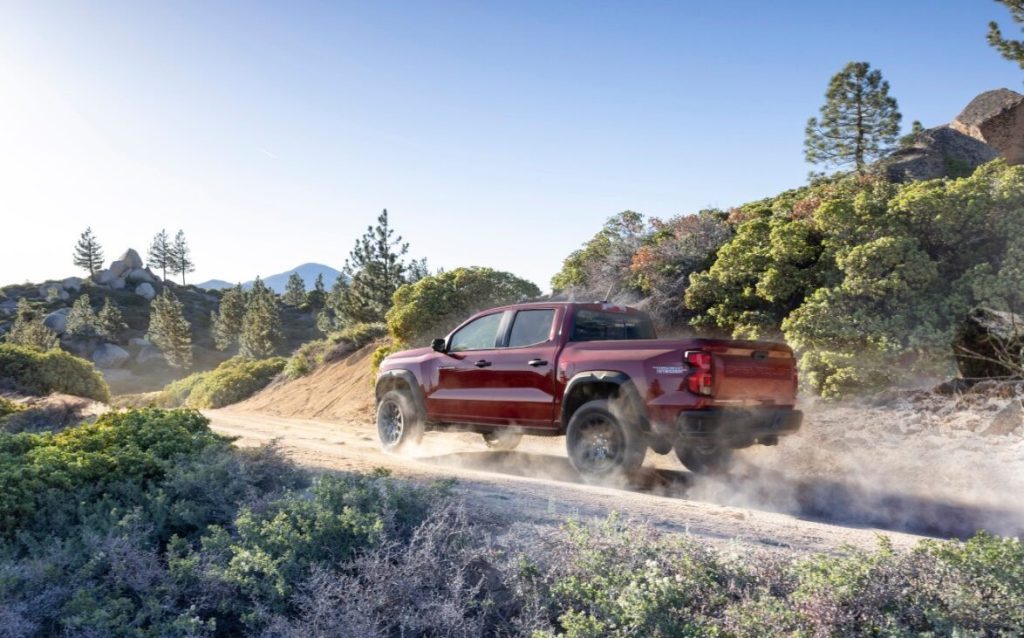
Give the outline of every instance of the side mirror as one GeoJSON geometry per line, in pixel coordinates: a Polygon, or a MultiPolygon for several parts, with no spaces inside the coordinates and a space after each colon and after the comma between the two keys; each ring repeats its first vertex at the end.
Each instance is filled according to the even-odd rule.
{"type": "Polygon", "coordinates": [[[434,351],[442,353],[446,352],[446,340],[443,338],[435,338],[432,342],[431,346],[434,351]]]}

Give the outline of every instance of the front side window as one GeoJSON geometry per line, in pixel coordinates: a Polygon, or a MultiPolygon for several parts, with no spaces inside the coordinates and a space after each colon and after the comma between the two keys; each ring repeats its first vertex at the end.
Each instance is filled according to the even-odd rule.
{"type": "Polygon", "coordinates": [[[529,346],[546,342],[549,338],[556,310],[550,309],[539,309],[537,310],[522,310],[517,313],[514,321],[509,339],[508,347],[512,348],[529,346]]]}
{"type": "Polygon", "coordinates": [[[473,350],[495,349],[497,337],[503,314],[499,312],[481,317],[467,324],[452,335],[449,346],[449,351],[454,352],[473,350]]]}
{"type": "Polygon", "coordinates": [[[652,339],[656,337],[651,320],[644,314],[614,312],[595,310],[581,309],[576,312],[571,340],[578,341],[652,339]]]}

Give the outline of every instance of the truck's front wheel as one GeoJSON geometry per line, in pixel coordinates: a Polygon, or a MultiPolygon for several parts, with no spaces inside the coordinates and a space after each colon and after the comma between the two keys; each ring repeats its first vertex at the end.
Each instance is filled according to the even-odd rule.
{"type": "Polygon", "coordinates": [[[382,396],[377,409],[377,425],[379,438],[383,449],[388,452],[395,452],[410,444],[417,444],[421,440],[424,428],[423,421],[423,416],[411,398],[405,393],[398,390],[390,390],[382,396]]]}
{"type": "Polygon", "coordinates": [[[606,400],[595,400],[582,405],[571,417],[566,432],[567,451],[570,462],[576,471],[585,477],[602,478],[618,474],[630,474],[642,464],[646,450],[646,444],[641,433],[617,417],[606,400]]]}

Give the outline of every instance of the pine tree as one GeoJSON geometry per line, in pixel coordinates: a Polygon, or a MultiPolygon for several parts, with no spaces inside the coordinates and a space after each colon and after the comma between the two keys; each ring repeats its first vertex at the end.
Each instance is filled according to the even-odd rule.
{"type": "MultiPolygon", "coordinates": [[[[988,43],[998,51],[1006,59],[1017,64],[1024,70],[1024,41],[1005,39],[998,24],[993,20],[989,25],[989,31],[987,37],[988,43]]],[[[1024,23],[1024,0],[996,0],[1007,7],[1011,13],[1012,20],[1019,24],[1024,23]]]]}
{"type": "Polygon", "coordinates": [[[250,291],[239,342],[239,355],[249,358],[265,358],[273,355],[283,336],[281,326],[277,296],[257,277],[250,291]]]}
{"type": "Polygon", "coordinates": [[[59,346],[59,338],[55,333],[44,325],[42,315],[32,308],[25,298],[20,298],[17,305],[14,323],[12,327],[5,337],[6,342],[43,351],[54,349],[59,346]]]}
{"type": "Polygon", "coordinates": [[[91,306],[90,297],[86,294],[82,294],[76,299],[66,320],[65,334],[73,336],[89,337],[97,335],[99,323],[96,315],[91,306]]]}
{"type": "Polygon", "coordinates": [[[191,326],[184,316],[183,305],[173,294],[168,287],[151,302],[150,323],[147,335],[148,340],[161,350],[171,366],[187,369],[192,366],[191,326]]]}
{"type": "Polygon", "coordinates": [[[317,277],[315,281],[313,290],[309,291],[306,296],[306,302],[310,308],[318,311],[324,307],[327,295],[322,273],[318,273],[317,277]]]}
{"type": "Polygon", "coordinates": [[[178,230],[170,247],[167,260],[168,262],[168,269],[174,274],[180,274],[182,278],[182,285],[185,285],[185,275],[195,271],[195,265],[190,256],[190,249],[184,234],[182,230],[178,230]]]}
{"type": "Polygon", "coordinates": [[[896,100],[889,96],[889,85],[878,70],[872,70],[867,62],[851,63],[831,79],[826,95],[826,103],[822,105],[820,119],[811,117],[806,127],[805,156],[808,162],[843,167],[852,165],[858,172],[863,172],[869,162],[887,153],[898,140],[901,118],[896,100]]]}
{"type": "Polygon", "coordinates": [[[900,138],[899,144],[901,148],[909,148],[915,144],[919,135],[924,131],[924,128],[920,121],[914,120],[912,123],[910,132],[900,138]]]}
{"type": "Polygon", "coordinates": [[[327,334],[341,329],[345,327],[343,315],[345,309],[349,303],[349,287],[347,277],[343,274],[339,274],[335,280],[329,293],[325,295],[324,305],[317,318],[317,327],[322,333],[327,334]]]}
{"type": "Polygon", "coordinates": [[[163,229],[154,236],[149,251],[149,262],[148,266],[161,270],[163,280],[167,279],[167,271],[171,267],[172,245],[165,229],[163,229]]]}
{"type": "Polygon", "coordinates": [[[212,313],[212,321],[214,337],[216,346],[219,350],[224,351],[232,347],[237,346],[246,310],[246,294],[240,283],[235,287],[224,292],[217,312],[212,313]]]}
{"type": "Polygon", "coordinates": [[[111,302],[111,298],[107,297],[98,315],[98,334],[108,341],[119,342],[124,332],[128,327],[117,304],[111,302]]]}
{"type": "Polygon", "coordinates": [[[284,294],[282,298],[282,302],[287,305],[295,307],[302,305],[306,299],[306,294],[305,283],[303,279],[297,272],[293,272],[289,276],[284,294]]]}
{"type": "Polygon", "coordinates": [[[378,218],[376,226],[370,226],[362,237],[357,240],[343,269],[350,281],[347,302],[341,310],[341,319],[346,324],[383,321],[385,313],[390,309],[394,292],[406,282],[407,266],[402,258],[408,251],[408,247],[389,225],[388,214],[386,208],[378,218]]]}
{"type": "Polygon", "coordinates": [[[103,258],[102,249],[89,226],[81,235],[76,245],[74,255],[73,263],[77,266],[85,269],[89,271],[89,275],[92,276],[102,267],[103,258]]]}

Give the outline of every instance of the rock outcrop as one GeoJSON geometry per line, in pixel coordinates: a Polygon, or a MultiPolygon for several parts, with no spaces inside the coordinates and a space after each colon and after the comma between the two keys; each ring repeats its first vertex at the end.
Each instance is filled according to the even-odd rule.
{"type": "Polygon", "coordinates": [[[149,283],[140,283],[135,289],[135,294],[136,294],[148,300],[152,300],[156,296],[156,292],[154,287],[149,283]]]}
{"type": "Polygon", "coordinates": [[[62,335],[66,330],[67,318],[70,312],[70,308],[63,308],[48,314],[43,320],[43,324],[57,335],[62,335]]]}
{"type": "Polygon", "coordinates": [[[58,299],[62,301],[68,300],[70,296],[61,284],[53,283],[48,283],[40,286],[38,290],[39,296],[45,300],[58,299]]]}
{"type": "Polygon", "coordinates": [[[1024,96],[1011,90],[1002,88],[980,94],[952,121],[951,128],[993,147],[1009,164],[1024,164],[1024,96]]]}
{"type": "Polygon", "coordinates": [[[91,278],[94,284],[108,287],[115,290],[121,290],[130,285],[133,290],[147,299],[152,299],[155,294],[155,285],[160,281],[158,277],[148,269],[144,267],[144,262],[136,250],[130,248],[117,259],[111,262],[110,266],[95,273],[91,278]],[[143,284],[149,288],[142,288],[143,284]],[[152,290],[152,296],[148,296],[152,290]]]}
{"type": "Polygon", "coordinates": [[[900,182],[933,179],[943,177],[957,177],[969,175],[979,166],[998,157],[997,151],[983,142],[948,126],[943,126],[925,130],[918,134],[912,146],[896,151],[881,163],[889,180],[900,182]]]}
{"type": "Polygon", "coordinates": [[[104,343],[97,348],[93,353],[92,358],[93,362],[100,368],[117,368],[123,365],[130,357],[129,353],[123,348],[114,344],[108,343],[104,343]]]}

